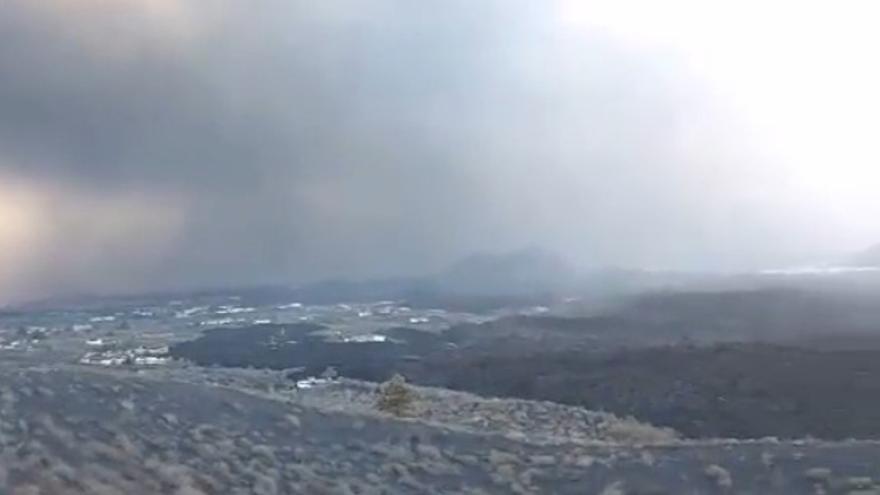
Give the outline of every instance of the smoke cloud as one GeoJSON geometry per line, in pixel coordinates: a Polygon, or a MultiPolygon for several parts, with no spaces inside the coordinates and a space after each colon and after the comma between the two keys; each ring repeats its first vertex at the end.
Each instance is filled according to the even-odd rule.
{"type": "Polygon", "coordinates": [[[877,174],[828,193],[812,167],[767,144],[776,135],[755,123],[761,120],[735,90],[750,85],[724,87],[691,48],[698,37],[719,47],[707,33],[718,20],[703,16],[707,28],[682,41],[648,32],[597,2],[433,1],[366,0],[361,2],[141,0],[10,0],[0,4],[0,297],[9,300],[86,291],[121,291],[257,283],[298,283],[326,277],[388,275],[429,272],[471,252],[537,245],[560,252],[582,266],[622,265],[679,268],[745,269],[799,261],[819,254],[862,247],[878,235],[870,214],[880,212],[870,191],[877,174]]]}

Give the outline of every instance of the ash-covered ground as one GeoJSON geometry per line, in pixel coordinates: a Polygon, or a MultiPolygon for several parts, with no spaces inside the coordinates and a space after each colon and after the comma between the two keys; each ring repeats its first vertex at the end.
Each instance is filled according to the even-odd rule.
{"type": "Polygon", "coordinates": [[[311,306],[293,302],[262,304],[227,295],[198,300],[142,301],[62,309],[32,309],[3,313],[0,335],[0,487],[9,494],[306,494],[487,493],[658,494],[705,493],[880,494],[880,443],[874,426],[877,416],[872,346],[873,306],[790,291],[649,296],[589,314],[573,314],[573,307],[524,307],[475,313],[413,308],[399,301],[311,306]],[[383,381],[395,373],[431,387],[407,384],[412,399],[405,415],[380,408],[383,381]],[[829,325],[849,337],[828,339],[829,325]]]}
{"type": "Polygon", "coordinates": [[[415,389],[424,402],[424,412],[413,418],[390,417],[369,408],[370,386],[345,381],[313,389],[294,391],[271,387],[284,379],[272,373],[228,372],[223,386],[197,382],[196,374],[175,378],[174,374],[60,367],[4,368],[2,372],[2,465],[0,480],[10,494],[65,493],[112,494],[216,494],[483,493],[871,493],[880,474],[878,442],[681,441],[668,432],[637,423],[546,403],[511,400],[491,400],[439,390],[415,389]]]}

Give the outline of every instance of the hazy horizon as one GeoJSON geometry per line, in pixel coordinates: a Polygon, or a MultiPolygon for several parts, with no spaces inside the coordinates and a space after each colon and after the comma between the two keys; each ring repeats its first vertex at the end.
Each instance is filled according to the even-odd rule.
{"type": "Polygon", "coordinates": [[[785,267],[847,256],[880,242],[880,153],[875,142],[880,126],[880,65],[873,53],[880,40],[872,21],[880,8],[867,0],[837,3],[649,1],[427,1],[416,4],[396,0],[220,2],[190,0],[12,0],[0,3],[0,303],[86,292],[133,292],[191,287],[302,283],[317,280],[431,273],[475,252],[507,252],[534,245],[559,254],[580,267],[618,266],[722,271],[785,267]]]}

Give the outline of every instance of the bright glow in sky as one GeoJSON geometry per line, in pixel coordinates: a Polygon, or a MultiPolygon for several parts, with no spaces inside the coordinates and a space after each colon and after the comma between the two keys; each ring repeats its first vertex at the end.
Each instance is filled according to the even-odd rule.
{"type": "Polygon", "coordinates": [[[172,196],[161,198],[155,196],[147,197],[134,193],[109,193],[50,186],[0,176],[0,301],[19,301],[35,295],[29,292],[32,286],[39,287],[44,280],[62,276],[86,275],[101,278],[92,268],[102,260],[121,258],[134,270],[149,268],[151,262],[164,253],[183,228],[182,208],[172,196]]]}
{"type": "Polygon", "coordinates": [[[676,0],[657,2],[649,0],[595,1],[563,0],[558,17],[565,29],[587,33],[602,31],[637,50],[674,53],[684,57],[692,71],[707,82],[721,100],[727,103],[760,144],[776,171],[768,177],[788,182],[797,191],[814,199],[822,214],[838,214],[836,221],[847,223],[854,237],[877,235],[876,218],[880,218],[880,65],[877,49],[880,45],[880,1],[797,1],[793,0],[718,2],[698,0],[676,0]]]}
{"type": "Polygon", "coordinates": [[[0,225],[0,298],[6,296],[5,291],[9,290],[12,283],[19,275],[20,269],[30,261],[31,247],[38,241],[40,224],[38,199],[29,191],[20,187],[15,181],[8,177],[0,177],[0,225]]]}

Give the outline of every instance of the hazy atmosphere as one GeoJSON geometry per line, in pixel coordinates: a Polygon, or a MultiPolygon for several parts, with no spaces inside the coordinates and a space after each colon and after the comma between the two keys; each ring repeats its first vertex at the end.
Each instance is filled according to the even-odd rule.
{"type": "Polygon", "coordinates": [[[774,267],[837,257],[880,241],[879,87],[877,9],[872,2],[840,2],[833,11],[800,2],[736,2],[734,11],[706,8],[698,1],[651,2],[365,1],[7,0],[0,3],[0,302],[89,291],[108,292],[258,283],[297,283],[337,276],[361,277],[430,272],[471,253],[541,246],[582,265],[731,270],[774,267]]]}
{"type": "Polygon", "coordinates": [[[542,495],[746,494],[880,495],[880,29],[880,1],[831,0],[0,0],[0,495],[542,495]]]}

